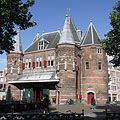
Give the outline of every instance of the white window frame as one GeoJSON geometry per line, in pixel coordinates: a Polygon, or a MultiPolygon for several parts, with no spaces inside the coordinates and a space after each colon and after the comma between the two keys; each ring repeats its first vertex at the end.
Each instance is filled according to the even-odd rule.
{"type": "Polygon", "coordinates": [[[54,66],[54,56],[55,55],[52,54],[48,55],[47,60],[47,66],[49,67],[54,66]]]}
{"type": "Polygon", "coordinates": [[[102,48],[98,48],[98,54],[102,54],[102,48]]]}
{"type": "Polygon", "coordinates": [[[13,66],[11,66],[11,68],[10,73],[13,74],[13,66]]]}
{"type": "Polygon", "coordinates": [[[42,67],[42,56],[40,56],[39,59],[39,67],[42,67]]]}
{"type": "Polygon", "coordinates": [[[38,43],[38,50],[44,50],[44,40],[40,40],[38,43]],[[41,43],[42,41],[42,45],[41,43]]]}
{"type": "Polygon", "coordinates": [[[39,65],[39,56],[37,56],[36,59],[36,66],[38,69],[39,65]]]}
{"type": "Polygon", "coordinates": [[[29,60],[29,68],[31,68],[32,64],[31,57],[29,60]]]}
{"type": "Polygon", "coordinates": [[[29,59],[27,57],[25,63],[25,68],[29,68],[29,59]]]}
{"type": "Polygon", "coordinates": [[[36,59],[36,66],[37,68],[42,67],[42,56],[37,56],[36,59]]]}
{"type": "Polygon", "coordinates": [[[27,69],[31,68],[32,66],[32,59],[30,58],[26,58],[25,67],[27,69]]]}

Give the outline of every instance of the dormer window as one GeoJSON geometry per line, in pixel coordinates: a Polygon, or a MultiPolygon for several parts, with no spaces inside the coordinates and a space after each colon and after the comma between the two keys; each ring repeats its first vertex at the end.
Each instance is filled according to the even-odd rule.
{"type": "Polygon", "coordinates": [[[39,41],[39,44],[38,49],[40,50],[44,49],[44,41],[39,41]]]}
{"type": "Polygon", "coordinates": [[[46,41],[43,37],[38,43],[38,50],[42,50],[47,48],[48,42],[49,41],[46,41]]]}

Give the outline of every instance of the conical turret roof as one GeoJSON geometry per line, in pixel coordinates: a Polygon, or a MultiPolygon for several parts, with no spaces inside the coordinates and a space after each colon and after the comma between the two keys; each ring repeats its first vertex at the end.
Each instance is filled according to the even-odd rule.
{"type": "Polygon", "coordinates": [[[96,30],[92,22],[93,21],[91,21],[86,33],[83,39],[82,44],[82,45],[91,44],[100,44],[99,40],[97,39],[101,39],[96,30]]]}
{"type": "Polygon", "coordinates": [[[22,47],[20,35],[20,30],[18,28],[17,35],[15,37],[15,41],[16,43],[14,45],[14,51],[13,52],[23,53],[21,52],[23,52],[22,47]]]}
{"type": "Polygon", "coordinates": [[[74,39],[70,26],[70,22],[67,14],[66,17],[65,21],[61,35],[61,37],[59,41],[59,44],[64,43],[70,43],[74,44],[75,43],[74,39]]]}

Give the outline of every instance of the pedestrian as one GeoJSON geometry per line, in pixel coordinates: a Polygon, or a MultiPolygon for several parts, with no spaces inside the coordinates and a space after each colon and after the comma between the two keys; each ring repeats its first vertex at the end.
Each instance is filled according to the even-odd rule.
{"type": "Polygon", "coordinates": [[[92,110],[95,110],[95,101],[94,97],[92,97],[91,102],[91,106],[92,110]]]}
{"type": "Polygon", "coordinates": [[[48,96],[47,94],[44,100],[43,100],[44,112],[45,113],[49,113],[50,112],[49,109],[50,101],[48,96]]]}

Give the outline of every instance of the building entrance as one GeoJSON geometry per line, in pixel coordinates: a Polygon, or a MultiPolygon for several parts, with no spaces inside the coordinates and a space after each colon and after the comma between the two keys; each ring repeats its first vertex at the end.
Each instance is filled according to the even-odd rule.
{"type": "Polygon", "coordinates": [[[87,103],[90,104],[91,104],[91,100],[93,96],[94,98],[94,93],[90,92],[87,94],[87,103]]]}

